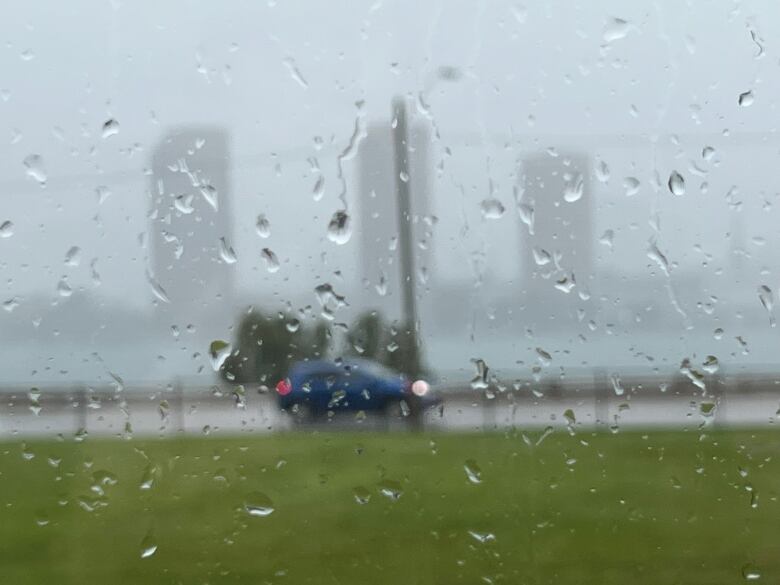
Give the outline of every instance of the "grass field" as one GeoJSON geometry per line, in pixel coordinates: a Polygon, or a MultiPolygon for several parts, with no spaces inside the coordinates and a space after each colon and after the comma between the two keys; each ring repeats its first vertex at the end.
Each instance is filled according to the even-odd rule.
{"type": "Polygon", "coordinates": [[[524,438],[515,431],[505,434],[355,434],[299,433],[224,439],[209,437],[154,441],[29,442],[0,444],[0,584],[184,583],[330,583],[335,584],[572,583],[734,583],[760,578],[760,582],[780,583],[780,434],[772,432],[664,432],[600,434],[556,432],[532,447],[538,435],[524,438]]]}

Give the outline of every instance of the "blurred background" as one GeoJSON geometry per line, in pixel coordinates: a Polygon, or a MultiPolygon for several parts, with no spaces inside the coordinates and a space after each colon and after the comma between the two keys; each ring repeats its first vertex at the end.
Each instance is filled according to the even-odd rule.
{"type": "MultiPolygon", "coordinates": [[[[95,476],[91,461],[124,451],[99,440],[219,435],[226,441],[291,429],[302,421],[293,397],[308,403],[309,383],[293,372],[320,367],[322,410],[298,431],[256,443],[269,469],[287,459],[278,453],[313,448],[309,469],[323,467],[339,442],[394,446],[398,459],[392,482],[382,472],[377,497],[398,500],[409,489],[401,476],[426,467],[415,457],[449,444],[461,477],[467,433],[480,432],[482,460],[464,464],[469,485],[481,483],[481,469],[520,464],[519,474],[535,470],[530,488],[556,485],[544,467],[544,452],[564,453],[562,474],[573,471],[572,452],[626,429],[640,433],[597,451],[622,462],[623,447],[641,452],[646,431],[669,433],[649,444],[687,455],[669,461],[704,479],[706,461],[727,461],[755,510],[744,445],[754,445],[762,466],[779,411],[780,341],[775,316],[778,291],[778,7],[773,1],[673,2],[265,2],[212,3],[92,1],[32,4],[6,11],[0,48],[0,435],[17,458],[20,440],[45,445],[60,437],[89,468],[91,495],[86,501],[62,496],[62,508],[98,509],[119,472],[95,476]],[[376,373],[375,392],[401,392],[399,410],[363,407],[346,382],[327,379],[353,367],[376,373]],[[527,460],[497,454],[525,445],[527,460]],[[425,431],[391,438],[387,430],[425,431]]],[[[447,557],[447,534],[462,534],[474,547],[493,542],[498,534],[467,523],[448,532],[420,523],[453,567],[447,582],[516,580],[525,573],[485,569],[498,550],[480,553],[479,569],[447,557]]],[[[777,575],[776,543],[756,526],[752,536],[771,547],[751,556],[722,544],[723,573],[684,574],[684,582],[777,575]]],[[[201,451],[194,443],[149,443],[141,489],[172,471],[179,454],[201,451]]],[[[540,513],[527,518],[526,564],[539,570],[531,582],[578,578],[554,563],[547,572],[533,545],[536,531],[560,521],[540,513]]],[[[669,559],[637,561],[634,572],[611,572],[579,544],[587,578],[643,581],[669,559]]],[[[598,477],[624,505],[624,481],[633,474],[596,458],[587,485],[595,490],[598,477]]],[[[670,474],[660,458],[642,485],[686,486],[679,471],[670,474]]],[[[287,562],[243,574],[276,582],[286,576],[287,562]]],[[[237,508],[264,517],[275,510],[263,498],[237,508]]],[[[778,488],[765,468],[766,501],[775,502],[778,488]]],[[[437,582],[436,571],[416,573],[407,582],[437,582]]],[[[690,498],[729,499],[699,486],[690,498]]],[[[205,487],[193,488],[192,503],[212,497],[205,487]]],[[[142,545],[141,558],[158,557],[152,540],[142,545]]],[[[674,540],[626,541],[651,549],[674,540]]],[[[717,513],[678,515],[672,525],[717,513]]],[[[335,582],[368,573],[333,572],[335,582]]],[[[231,472],[207,469],[232,486],[231,472]]],[[[110,569],[88,575],[121,578],[110,569]]],[[[23,442],[22,460],[36,451],[23,442]]]]}

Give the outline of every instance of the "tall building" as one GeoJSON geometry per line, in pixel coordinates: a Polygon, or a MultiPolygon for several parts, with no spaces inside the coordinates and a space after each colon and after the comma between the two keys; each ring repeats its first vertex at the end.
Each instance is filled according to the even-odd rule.
{"type": "Polygon", "coordinates": [[[589,157],[580,153],[560,153],[555,158],[547,153],[539,153],[523,159],[520,177],[521,233],[520,237],[522,269],[521,286],[526,292],[528,305],[542,320],[549,318],[561,322],[566,310],[573,307],[579,294],[587,291],[594,265],[594,240],[593,213],[594,203],[590,185],[591,167],[589,157]]]}
{"type": "MultiPolygon", "coordinates": [[[[366,309],[379,309],[386,318],[396,319],[401,317],[401,286],[398,204],[396,192],[396,174],[393,139],[393,131],[389,124],[376,124],[368,128],[366,137],[360,145],[358,168],[358,220],[355,230],[360,247],[361,306],[366,309]]],[[[429,152],[430,132],[428,126],[411,120],[408,127],[409,141],[409,175],[412,204],[411,227],[418,296],[425,285],[425,277],[431,256],[431,220],[429,216],[430,166],[429,152]]]]}
{"type": "Polygon", "coordinates": [[[158,144],[152,156],[150,231],[150,277],[161,298],[157,308],[160,325],[184,327],[192,325],[205,337],[221,335],[234,317],[232,304],[235,255],[231,246],[232,220],[230,208],[229,146],[227,133],[223,129],[214,127],[188,127],[171,130],[158,144]]]}

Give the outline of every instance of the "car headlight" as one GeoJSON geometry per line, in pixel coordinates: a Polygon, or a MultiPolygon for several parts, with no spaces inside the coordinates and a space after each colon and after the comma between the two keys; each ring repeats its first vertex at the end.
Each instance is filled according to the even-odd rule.
{"type": "Polygon", "coordinates": [[[426,381],[422,380],[418,380],[412,383],[411,389],[413,394],[419,397],[426,395],[430,389],[430,385],[426,381]]]}

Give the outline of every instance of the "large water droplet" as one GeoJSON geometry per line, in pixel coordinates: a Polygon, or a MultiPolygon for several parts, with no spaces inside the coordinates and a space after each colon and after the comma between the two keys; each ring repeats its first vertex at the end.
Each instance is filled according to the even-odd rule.
{"type": "Polygon", "coordinates": [[[9,221],[4,221],[0,226],[0,238],[10,238],[14,233],[14,226],[13,222],[9,221]]]}
{"type": "Polygon", "coordinates": [[[333,242],[339,245],[347,244],[351,236],[351,228],[349,216],[345,210],[339,210],[334,213],[328,225],[328,239],[333,242]]]}
{"type": "Polygon", "coordinates": [[[738,104],[743,107],[747,107],[752,105],[754,101],[754,95],[752,91],[747,91],[740,94],[738,98],[738,104]]]}
{"type": "Polygon", "coordinates": [[[43,160],[41,156],[36,154],[30,154],[22,161],[26,169],[26,174],[38,182],[42,185],[45,185],[47,180],[47,175],[45,169],[43,160]]]}
{"type": "Polygon", "coordinates": [[[268,496],[260,492],[253,492],[245,498],[244,505],[244,510],[249,516],[256,517],[266,517],[273,513],[275,510],[274,504],[268,496]]]}
{"type": "Polygon", "coordinates": [[[269,273],[273,273],[277,272],[280,267],[280,263],[277,256],[271,249],[267,248],[263,248],[261,252],[261,256],[266,263],[266,267],[269,273]]]}
{"type": "Polygon", "coordinates": [[[681,174],[674,170],[670,175],[668,182],[668,187],[671,193],[677,196],[682,196],[685,192],[685,183],[684,179],[681,174]]]}
{"type": "Polygon", "coordinates": [[[115,119],[111,118],[104,123],[102,129],[102,138],[105,139],[117,134],[118,134],[119,130],[119,122],[115,119]]]}
{"type": "Polygon", "coordinates": [[[499,219],[505,214],[505,208],[501,201],[495,198],[490,198],[482,201],[480,205],[483,217],[490,219],[499,219]]]}

